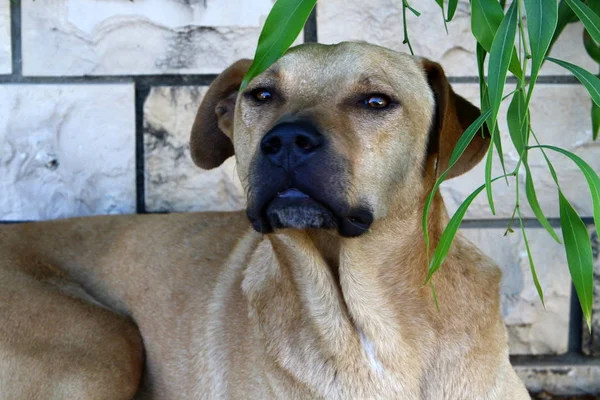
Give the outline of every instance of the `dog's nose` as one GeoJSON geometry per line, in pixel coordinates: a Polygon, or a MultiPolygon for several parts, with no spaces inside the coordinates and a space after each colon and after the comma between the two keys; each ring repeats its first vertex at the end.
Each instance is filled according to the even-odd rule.
{"type": "Polygon", "coordinates": [[[277,125],[263,137],[261,144],[261,151],[273,164],[284,168],[290,170],[302,164],[322,145],[323,137],[312,124],[304,122],[295,122],[291,123],[282,123],[277,125]]]}

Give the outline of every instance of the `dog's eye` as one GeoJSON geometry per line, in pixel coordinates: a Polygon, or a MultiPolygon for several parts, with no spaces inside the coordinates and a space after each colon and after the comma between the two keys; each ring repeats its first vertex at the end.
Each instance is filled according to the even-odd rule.
{"type": "Polygon", "coordinates": [[[256,89],[251,92],[251,96],[257,101],[261,103],[267,102],[268,101],[272,99],[272,95],[271,91],[261,88],[257,88],[259,89],[256,89]]]}
{"type": "Polygon", "coordinates": [[[374,95],[370,95],[365,98],[364,102],[365,106],[367,106],[370,108],[376,109],[380,109],[387,108],[390,104],[390,98],[384,95],[376,94],[374,95]]]}

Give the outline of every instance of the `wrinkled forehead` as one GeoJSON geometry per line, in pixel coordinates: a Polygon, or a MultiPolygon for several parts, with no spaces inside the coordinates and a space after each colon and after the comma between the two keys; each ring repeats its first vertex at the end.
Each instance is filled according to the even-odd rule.
{"type": "Polygon", "coordinates": [[[298,89],[305,91],[313,91],[322,95],[350,88],[362,89],[368,91],[380,91],[392,90],[400,96],[407,93],[421,93],[426,96],[429,92],[429,88],[425,75],[418,58],[366,43],[352,42],[346,42],[335,45],[309,44],[299,46],[291,49],[257,80],[272,81],[283,88],[298,89]]]}

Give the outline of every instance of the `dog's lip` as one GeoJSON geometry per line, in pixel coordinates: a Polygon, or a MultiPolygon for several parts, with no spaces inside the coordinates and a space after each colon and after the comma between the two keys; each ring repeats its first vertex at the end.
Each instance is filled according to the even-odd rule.
{"type": "Polygon", "coordinates": [[[300,190],[296,188],[290,188],[282,192],[278,193],[276,197],[285,198],[310,198],[310,196],[300,190]]]}
{"type": "Polygon", "coordinates": [[[249,214],[247,215],[257,231],[264,233],[269,233],[273,232],[273,228],[267,220],[267,210],[278,200],[290,202],[304,202],[308,201],[313,202],[324,209],[328,213],[330,214],[340,234],[345,237],[357,237],[368,231],[373,221],[373,216],[369,209],[364,207],[354,208],[341,213],[335,211],[326,203],[322,202],[301,190],[295,187],[291,187],[276,194],[261,211],[258,217],[253,217],[249,214]]]}

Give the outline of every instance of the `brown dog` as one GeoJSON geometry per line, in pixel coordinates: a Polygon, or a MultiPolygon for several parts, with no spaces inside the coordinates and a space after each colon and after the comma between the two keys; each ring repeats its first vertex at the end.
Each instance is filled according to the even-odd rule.
{"type": "MultiPolygon", "coordinates": [[[[250,61],[238,61],[218,77],[204,98],[192,131],[191,152],[197,165],[214,169],[235,152],[238,173],[247,192],[247,213],[225,213],[100,217],[7,226],[0,228],[0,397],[6,399],[127,399],[133,397],[163,399],[221,398],[242,399],[528,399],[527,393],[509,363],[506,331],[499,313],[499,269],[460,235],[434,280],[439,302],[437,311],[429,288],[423,286],[428,266],[420,221],[425,198],[436,177],[447,167],[450,153],[463,131],[479,114],[479,110],[453,92],[438,64],[360,42],[333,46],[311,44],[295,47],[238,95],[240,83],[250,61]]],[[[488,149],[488,138],[478,134],[449,176],[456,176],[472,168],[488,149]]],[[[449,218],[438,193],[430,215],[433,248],[449,218]]]]}

